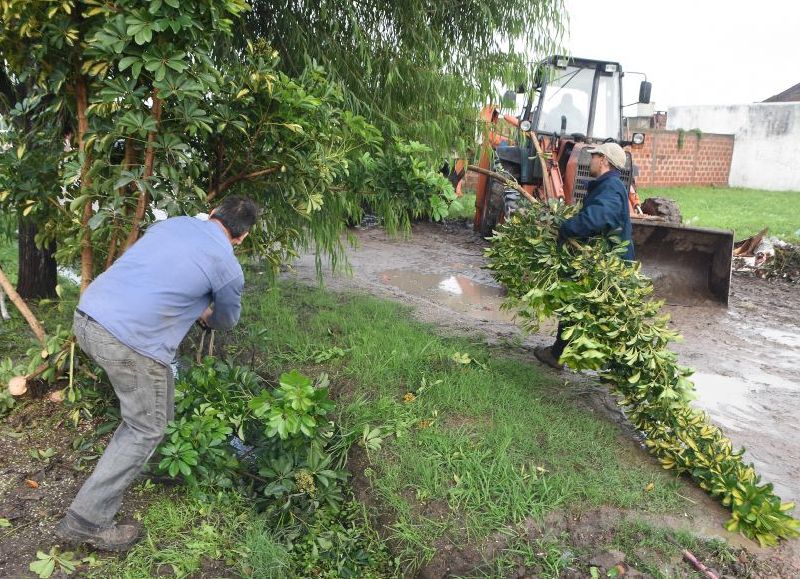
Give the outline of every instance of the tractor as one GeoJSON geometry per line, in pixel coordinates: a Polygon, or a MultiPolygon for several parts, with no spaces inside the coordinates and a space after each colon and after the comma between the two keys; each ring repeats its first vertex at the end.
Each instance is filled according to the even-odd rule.
{"type": "MultiPolygon", "coordinates": [[[[667,199],[643,209],[635,188],[636,169],[629,148],[643,145],[644,133],[634,133],[626,140],[623,99],[622,88],[623,70],[618,62],[553,56],[540,63],[533,84],[519,115],[501,115],[497,106],[489,105],[480,112],[485,128],[478,167],[474,229],[488,238],[496,226],[525,202],[517,190],[506,183],[514,181],[531,197],[544,202],[560,201],[570,204],[580,204],[592,179],[589,174],[590,155],[586,149],[592,144],[613,141],[626,148],[627,163],[621,177],[630,191],[629,201],[636,255],[644,270],[653,280],[658,294],[673,303],[694,304],[709,300],[727,305],[729,293],[733,232],[685,226],[667,221],[663,216],[677,213],[667,199]],[[501,124],[506,124],[505,136],[501,134],[501,124]]],[[[645,80],[640,83],[638,103],[650,103],[651,84],[645,80]]],[[[516,102],[516,95],[525,92],[509,91],[503,100],[516,102]]]]}

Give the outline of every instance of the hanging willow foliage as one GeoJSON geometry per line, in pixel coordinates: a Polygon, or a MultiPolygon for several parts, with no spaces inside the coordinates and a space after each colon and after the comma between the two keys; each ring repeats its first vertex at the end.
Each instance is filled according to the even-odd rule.
{"type": "Polygon", "coordinates": [[[526,331],[535,331],[543,319],[557,314],[568,326],[562,337],[570,341],[561,359],[573,370],[595,369],[625,410],[630,422],[644,434],[646,446],[664,468],[688,474],[705,490],[733,511],[726,529],[739,532],[767,547],[782,539],[799,536],[800,522],[789,515],[794,503],[782,503],[774,493],[772,484],[762,484],[752,464],[742,461],[743,449],[736,450],[718,427],[710,423],[708,414],[689,405],[695,388],[689,377],[693,371],[678,364],[676,355],[667,346],[679,336],[668,328],[668,317],[659,313],[663,302],[652,299],[653,283],[641,273],[639,264],[630,265],[619,257],[624,251],[601,239],[585,245],[571,241],[561,246],[558,242],[558,226],[577,211],[574,207],[537,205],[524,214],[517,214],[498,229],[486,254],[495,276],[509,291],[503,307],[517,310],[526,331]]]}
{"type": "Polygon", "coordinates": [[[270,44],[279,53],[282,70],[293,76],[300,74],[312,61],[320,64],[348,89],[351,109],[364,116],[385,134],[422,142],[434,148],[437,154],[471,148],[474,144],[477,105],[497,95],[498,89],[514,88],[533,76],[534,62],[558,51],[566,29],[567,14],[562,0],[469,0],[454,2],[435,0],[410,0],[402,2],[333,0],[250,0],[251,9],[242,21],[243,33],[235,38],[260,38],[270,44]]]}

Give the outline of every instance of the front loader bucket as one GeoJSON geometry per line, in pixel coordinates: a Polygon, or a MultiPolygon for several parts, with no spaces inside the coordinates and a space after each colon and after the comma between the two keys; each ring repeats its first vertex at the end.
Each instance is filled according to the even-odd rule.
{"type": "Polygon", "coordinates": [[[642,264],[642,270],[654,283],[656,295],[669,303],[684,305],[699,305],[713,301],[727,306],[730,286],[733,243],[733,232],[729,231],[685,226],[656,221],[633,219],[633,238],[636,257],[642,264]]]}

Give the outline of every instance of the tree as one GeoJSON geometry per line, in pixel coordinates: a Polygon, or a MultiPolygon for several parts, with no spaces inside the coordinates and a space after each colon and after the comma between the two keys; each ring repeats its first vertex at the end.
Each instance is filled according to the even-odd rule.
{"type": "Polygon", "coordinates": [[[7,207],[14,207],[17,218],[19,265],[17,292],[24,298],[56,298],[57,275],[55,257],[55,242],[40,231],[48,218],[57,210],[47,202],[58,194],[57,167],[51,163],[59,154],[59,131],[50,125],[41,123],[40,107],[41,99],[27,76],[17,77],[0,68],[0,130],[0,151],[6,152],[0,158],[0,202],[7,207]]]}

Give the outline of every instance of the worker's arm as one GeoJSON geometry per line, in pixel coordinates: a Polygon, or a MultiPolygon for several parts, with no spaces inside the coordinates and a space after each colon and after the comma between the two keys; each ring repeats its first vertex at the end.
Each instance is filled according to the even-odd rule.
{"type": "Polygon", "coordinates": [[[239,319],[241,308],[241,295],[243,287],[243,278],[236,278],[213,293],[213,309],[210,315],[204,320],[210,328],[225,330],[233,328],[237,323],[239,319]]]}
{"type": "Polygon", "coordinates": [[[607,191],[597,197],[591,205],[585,206],[578,214],[562,223],[559,232],[561,237],[584,239],[622,227],[618,217],[622,209],[622,198],[614,191],[607,191]]]}

